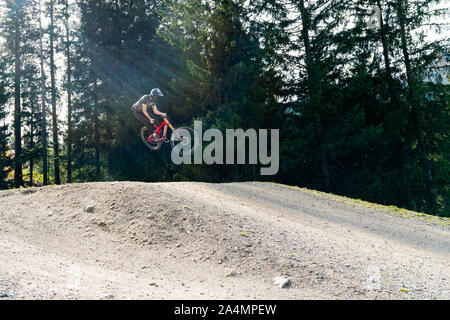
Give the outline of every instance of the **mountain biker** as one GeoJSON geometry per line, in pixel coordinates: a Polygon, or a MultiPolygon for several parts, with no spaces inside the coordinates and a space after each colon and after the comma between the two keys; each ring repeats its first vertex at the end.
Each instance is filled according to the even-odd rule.
{"type": "MultiPolygon", "coordinates": [[[[143,123],[151,133],[154,131],[153,124],[154,126],[156,116],[167,117],[167,114],[159,111],[156,105],[158,98],[164,96],[162,92],[159,88],[153,88],[150,93],[143,96],[131,107],[134,117],[143,123]]],[[[167,126],[165,126],[163,136],[166,137],[167,130],[167,126]]]]}

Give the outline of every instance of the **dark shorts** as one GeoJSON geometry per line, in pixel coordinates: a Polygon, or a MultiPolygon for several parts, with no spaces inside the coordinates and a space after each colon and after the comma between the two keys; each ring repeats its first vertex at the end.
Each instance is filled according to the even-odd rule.
{"type": "Polygon", "coordinates": [[[141,112],[137,111],[133,111],[133,114],[135,118],[143,123],[149,130],[153,132],[154,131],[154,127],[150,122],[148,118],[141,112]]]}

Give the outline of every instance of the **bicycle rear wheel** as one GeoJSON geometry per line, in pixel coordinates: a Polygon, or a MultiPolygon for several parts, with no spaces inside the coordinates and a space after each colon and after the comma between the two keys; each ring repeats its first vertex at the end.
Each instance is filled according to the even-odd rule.
{"type": "Polygon", "coordinates": [[[172,133],[170,141],[172,148],[180,144],[181,144],[184,155],[192,153],[193,150],[199,146],[199,141],[198,137],[195,136],[194,131],[192,128],[186,127],[181,127],[179,128],[178,128],[172,133]]]}
{"type": "Polygon", "coordinates": [[[159,135],[158,135],[150,140],[150,142],[148,138],[154,133],[152,132],[150,132],[147,127],[142,127],[140,131],[140,136],[143,142],[146,146],[148,148],[153,151],[154,151],[158,150],[161,146],[162,142],[161,143],[160,139],[159,135]]]}

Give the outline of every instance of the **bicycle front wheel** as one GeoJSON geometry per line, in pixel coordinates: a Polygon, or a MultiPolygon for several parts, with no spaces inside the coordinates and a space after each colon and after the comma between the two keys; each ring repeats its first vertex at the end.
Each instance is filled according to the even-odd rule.
{"type": "Polygon", "coordinates": [[[192,153],[199,145],[199,141],[198,137],[194,133],[194,129],[187,127],[180,127],[173,132],[171,136],[170,143],[173,148],[179,144],[181,149],[182,147],[182,151],[184,155],[192,153]]]}

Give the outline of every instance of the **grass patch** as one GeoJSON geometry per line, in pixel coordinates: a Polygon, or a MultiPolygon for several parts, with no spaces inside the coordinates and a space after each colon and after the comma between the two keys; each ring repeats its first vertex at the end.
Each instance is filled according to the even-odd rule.
{"type": "Polygon", "coordinates": [[[417,212],[406,209],[393,206],[382,205],[359,199],[355,199],[324,192],[303,188],[275,183],[272,183],[278,186],[289,189],[301,191],[308,194],[333,200],[336,202],[357,207],[370,209],[379,212],[387,213],[392,216],[401,217],[407,219],[412,219],[435,225],[440,225],[446,227],[450,227],[450,218],[446,217],[440,217],[420,212],[417,212]]]}

